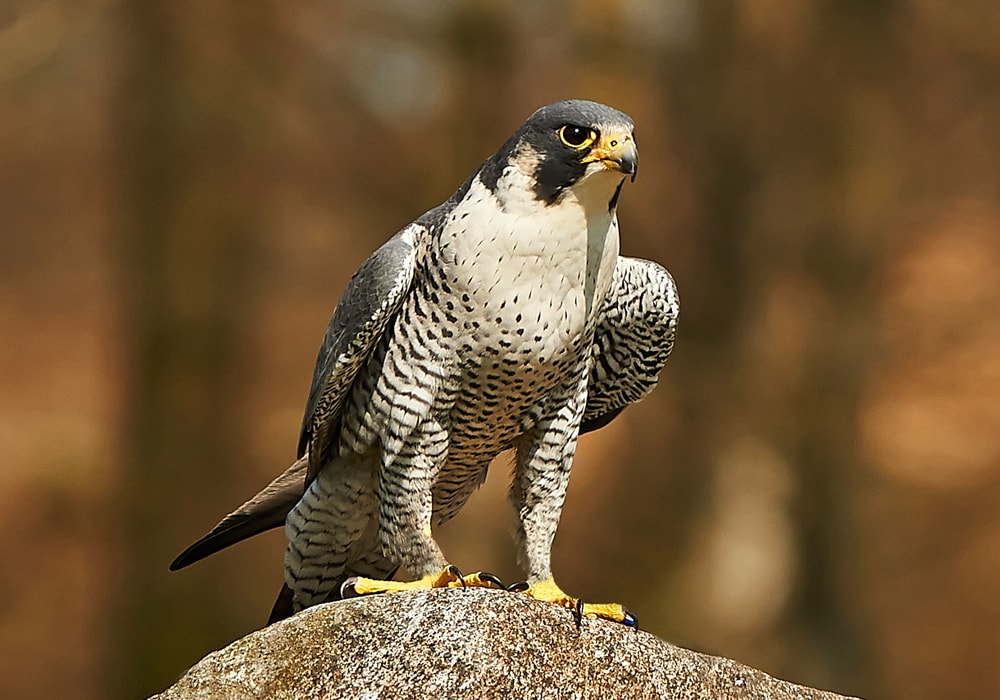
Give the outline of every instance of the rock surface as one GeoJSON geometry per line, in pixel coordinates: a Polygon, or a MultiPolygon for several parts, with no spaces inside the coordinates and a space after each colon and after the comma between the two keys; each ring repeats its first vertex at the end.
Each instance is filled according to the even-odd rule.
{"type": "Polygon", "coordinates": [[[709,656],[673,646],[652,635],[602,620],[584,619],[579,630],[570,611],[514,593],[482,589],[447,589],[372,596],[318,606],[243,638],[207,656],[156,699],[169,700],[212,698],[364,699],[391,698],[628,698],[741,699],[745,698],[834,699],[841,696],[791,684],[726,659],[709,656]]]}

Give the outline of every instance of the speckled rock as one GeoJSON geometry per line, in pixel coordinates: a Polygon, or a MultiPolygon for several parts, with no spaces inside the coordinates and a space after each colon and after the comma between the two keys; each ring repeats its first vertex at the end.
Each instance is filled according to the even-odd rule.
{"type": "Polygon", "coordinates": [[[675,647],[647,633],[600,620],[585,619],[578,630],[571,612],[512,593],[482,589],[446,589],[372,596],[313,607],[286,620],[249,635],[204,658],[171,687],[155,698],[161,700],[243,698],[333,699],[424,698],[590,698],[753,699],[774,698],[832,700],[840,696],[791,684],[731,661],[675,647]]]}

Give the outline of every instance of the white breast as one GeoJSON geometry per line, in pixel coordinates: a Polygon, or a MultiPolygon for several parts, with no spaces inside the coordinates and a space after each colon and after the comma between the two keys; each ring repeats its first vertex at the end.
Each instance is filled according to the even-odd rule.
{"type": "Polygon", "coordinates": [[[506,192],[521,194],[501,202],[476,179],[467,195],[450,216],[441,240],[441,255],[454,296],[479,323],[473,335],[482,342],[490,342],[492,335],[506,329],[515,331],[514,342],[542,340],[536,350],[543,360],[564,348],[589,330],[608,290],[618,254],[618,226],[614,214],[608,211],[608,191],[607,182],[575,188],[557,203],[547,206],[533,197],[528,183],[508,181],[526,177],[512,167],[500,181],[506,192]]]}

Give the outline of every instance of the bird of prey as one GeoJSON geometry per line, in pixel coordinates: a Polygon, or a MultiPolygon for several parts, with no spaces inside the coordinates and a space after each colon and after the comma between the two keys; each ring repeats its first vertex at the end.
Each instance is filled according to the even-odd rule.
{"type": "Polygon", "coordinates": [[[674,342],[679,306],[674,280],[658,263],[620,256],[616,209],[625,179],[635,177],[639,160],[630,116],[590,100],[566,100],[540,108],[444,202],[398,232],[360,267],[335,308],[320,349],[302,426],[296,463],[177,558],[170,567],[176,570],[245,538],[284,523],[288,541],[284,584],[270,621],[342,595],[346,587],[363,594],[426,587],[496,584],[491,575],[461,575],[447,560],[433,537],[433,528],[451,519],[485,478],[488,465],[500,453],[513,448],[516,456],[510,498],[518,514],[517,543],[526,578],[518,591],[590,615],[635,625],[635,617],[620,604],[585,604],[563,592],[552,578],[550,555],[579,433],[600,428],[653,389],[674,342]],[[400,567],[415,581],[389,581],[400,567]]]}

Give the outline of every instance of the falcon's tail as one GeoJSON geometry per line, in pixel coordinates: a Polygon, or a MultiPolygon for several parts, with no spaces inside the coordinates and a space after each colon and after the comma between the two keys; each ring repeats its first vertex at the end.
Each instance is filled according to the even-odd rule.
{"type": "Polygon", "coordinates": [[[183,551],[170,565],[170,571],[179,570],[229,546],[260,533],[282,525],[288,513],[304,494],[308,456],[303,456],[261,491],[222,520],[206,535],[183,551]]]}
{"type": "Polygon", "coordinates": [[[291,616],[294,612],[293,603],[293,591],[284,583],[273,606],[267,624],[269,625],[291,616]]]}

